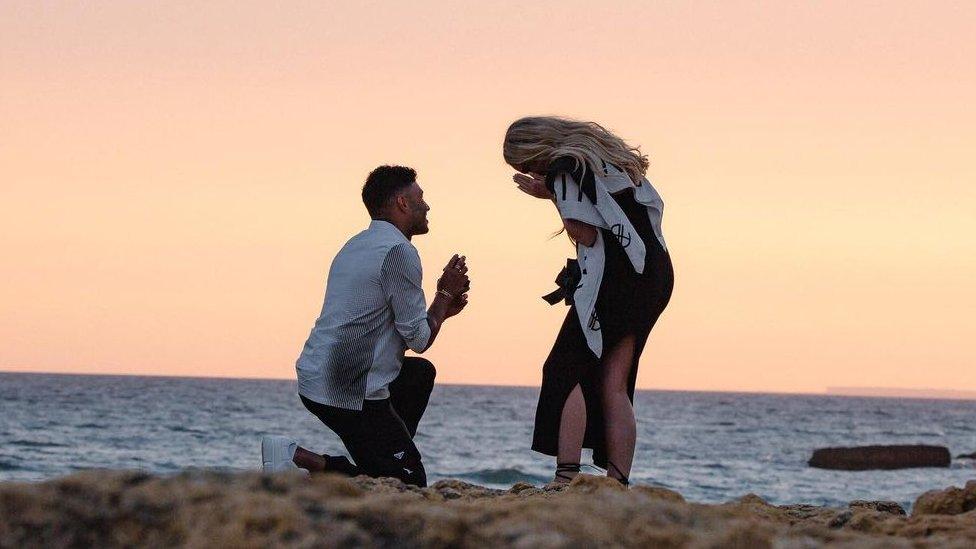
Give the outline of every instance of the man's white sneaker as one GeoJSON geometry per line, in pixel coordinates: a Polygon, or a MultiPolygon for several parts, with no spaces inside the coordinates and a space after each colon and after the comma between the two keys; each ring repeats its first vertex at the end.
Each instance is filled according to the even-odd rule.
{"type": "Polygon", "coordinates": [[[298,446],[297,441],[283,436],[264,436],[262,440],[262,468],[264,473],[269,473],[299,469],[293,460],[294,455],[298,446]]]}

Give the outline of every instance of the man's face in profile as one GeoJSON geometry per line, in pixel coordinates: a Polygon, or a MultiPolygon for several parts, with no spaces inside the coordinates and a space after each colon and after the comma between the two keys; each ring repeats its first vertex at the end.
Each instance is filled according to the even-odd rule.
{"type": "Polygon", "coordinates": [[[430,209],[429,205],[424,201],[423,195],[423,191],[418,183],[414,182],[405,190],[405,196],[410,208],[410,234],[415,235],[426,234],[429,230],[427,213],[430,209]]]}

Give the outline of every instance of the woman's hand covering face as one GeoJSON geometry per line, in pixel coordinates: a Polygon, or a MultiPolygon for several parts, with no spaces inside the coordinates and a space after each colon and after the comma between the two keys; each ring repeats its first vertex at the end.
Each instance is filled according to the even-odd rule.
{"type": "Polygon", "coordinates": [[[533,197],[541,199],[552,199],[553,195],[549,191],[545,184],[545,178],[541,175],[534,173],[522,174],[524,173],[516,173],[513,177],[518,189],[527,194],[533,197]]]}

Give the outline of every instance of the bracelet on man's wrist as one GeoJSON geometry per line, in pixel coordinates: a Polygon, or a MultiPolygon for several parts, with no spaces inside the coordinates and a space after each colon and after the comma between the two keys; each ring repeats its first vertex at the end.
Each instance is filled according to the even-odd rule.
{"type": "Polygon", "coordinates": [[[446,291],[446,290],[441,289],[436,291],[438,292],[436,293],[443,295],[449,299],[453,301],[454,297],[451,293],[446,291]]]}

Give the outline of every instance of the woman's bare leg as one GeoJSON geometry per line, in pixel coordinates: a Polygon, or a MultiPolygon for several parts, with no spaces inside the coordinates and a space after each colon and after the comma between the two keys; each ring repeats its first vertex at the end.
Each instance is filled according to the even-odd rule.
{"type": "Polygon", "coordinates": [[[603,377],[602,390],[608,459],[610,463],[607,475],[620,480],[625,480],[629,477],[632,465],[636,441],[636,421],[633,407],[627,392],[629,376],[633,365],[635,349],[635,337],[627,336],[614,347],[604,354],[602,364],[603,377]]]}
{"type": "Polygon", "coordinates": [[[585,401],[580,386],[576,385],[569,395],[562,410],[559,431],[557,459],[557,472],[559,473],[553,482],[567,482],[576,476],[578,469],[558,471],[559,466],[563,464],[580,464],[582,447],[584,439],[586,424],[586,412],[585,401]]]}

